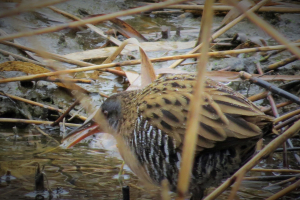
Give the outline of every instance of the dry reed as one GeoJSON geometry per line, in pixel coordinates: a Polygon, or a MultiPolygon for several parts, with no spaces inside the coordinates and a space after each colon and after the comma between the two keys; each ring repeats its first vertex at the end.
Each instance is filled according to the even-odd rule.
{"type": "Polygon", "coordinates": [[[201,129],[198,124],[200,123],[201,119],[199,115],[202,111],[202,106],[200,106],[203,102],[203,93],[205,85],[205,80],[206,66],[208,61],[209,55],[208,53],[209,49],[210,36],[212,24],[213,14],[212,8],[214,1],[205,1],[205,7],[204,18],[202,18],[204,21],[202,26],[206,28],[202,31],[202,41],[201,56],[199,60],[197,68],[198,69],[197,76],[197,80],[193,92],[193,97],[190,104],[189,109],[187,120],[187,126],[183,143],[181,166],[178,179],[177,192],[178,197],[175,199],[179,200],[183,200],[188,190],[190,181],[191,172],[194,161],[194,156],[196,147],[197,135],[199,128],[201,129]]]}

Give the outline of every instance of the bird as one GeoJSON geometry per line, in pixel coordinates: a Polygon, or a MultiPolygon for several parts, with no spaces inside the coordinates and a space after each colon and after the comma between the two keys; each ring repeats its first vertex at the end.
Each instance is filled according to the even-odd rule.
{"type": "MultiPolygon", "coordinates": [[[[187,124],[189,108],[197,78],[196,74],[169,74],[154,81],[143,89],[121,92],[113,95],[105,100],[101,106],[100,110],[105,117],[108,126],[124,139],[125,144],[131,152],[152,182],[159,186],[162,180],[168,180],[171,192],[176,190],[181,163],[183,144],[187,124]]],[[[202,94],[203,102],[202,106],[201,119],[197,124],[200,128],[197,134],[196,148],[189,189],[193,200],[202,199],[206,188],[220,184],[223,179],[227,178],[235,172],[255,154],[257,141],[268,133],[272,125],[273,117],[266,115],[255,105],[244,96],[223,84],[206,78],[204,90],[202,94]]],[[[130,168],[130,162],[122,152],[122,157],[130,168]]],[[[134,173],[139,174],[136,170],[132,169],[134,173]]]]}

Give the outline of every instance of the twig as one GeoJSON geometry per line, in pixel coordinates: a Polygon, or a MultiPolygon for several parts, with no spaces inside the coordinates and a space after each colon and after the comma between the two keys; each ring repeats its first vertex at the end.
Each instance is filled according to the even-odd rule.
{"type": "Polygon", "coordinates": [[[80,100],[77,99],[63,114],[54,122],[50,125],[53,126],[57,126],[59,123],[60,122],[64,119],[75,106],[79,104],[80,100]]]}
{"type": "MultiPolygon", "coordinates": [[[[5,118],[0,118],[0,123],[19,123],[36,124],[45,124],[50,125],[54,122],[48,121],[32,120],[21,119],[5,118]]],[[[66,123],[64,124],[67,126],[75,127],[79,127],[81,126],[80,124],[66,123]]]]}
{"type": "MultiPolygon", "coordinates": [[[[251,171],[262,172],[272,172],[287,173],[300,173],[300,170],[290,169],[266,169],[258,168],[254,168],[252,169],[251,170],[251,171]]],[[[276,149],[274,152],[275,152],[278,150],[276,149]]]]}
{"type": "Polygon", "coordinates": [[[273,93],[277,94],[290,100],[300,105],[300,101],[299,97],[296,96],[271,84],[256,77],[253,77],[251,74],[241,71],[240,74],[241,79],[247,79],[251,81],[251,82],[256,84],[267,89],[273,93]]]}
{"type": "MultiPolygon", "coordinates": [[[[276,108],[280,108],[291,104],[294,102],[291,101],[287,101],[285,102],[281,102],[283,103],[276,104],[276,108]]],[[[261,111],[266,113],[270,111],[271,111],[272,108],[270,107],[268,107],[261,110],[261,111]]]]}
{"type": "Polygon", "coordinates": [[[278,68],[288,64],[297,60],[298,60],[297,56],[293,55],[295,56],[292,56],[281,61],[274,63],[270,65],[266,68],[265,69],[264,71],[266,71],[278,69],[278,68]]]}
{"type": "Polygon", "coordinates": [[[282,134],[273,140],[263,149],[242,167],[232,176],[229,178],[221,185],[217,188],[203,200],[206,200],[213,199],[220,195],[225,189],[235,182],[235,181],[237,177],[240,173],[244,173],[248,171],[259,162],[260,159],[268,155],[272,152],[280,145],[284,142],[290,137],[297,132],[300,128],[300,120],[296,122],[288,129],[282,134]]]}
{"type": "MultiPolygon", "coordinates": [[[[266,98],[269,93],[269,91],[266,91],[259,93],[249,97],[247,98],[251,101],[256,101],[261,99],[266,98]]],[[[270,109],[271,111],[271,106],[270,109]]]]}
{"type": "Polygon", "coordinates": [[[265,189],[276,186],[282,185],[289,182],[299,179],[300,177],[299,175],[297,175],[293,177],[279,182],[272,184],[264,188],[265,189]]]}
{"type": "MultiPolygon", "coordinates": [[[[277,54],[282,52],[286,50],[277,50],[272,52],[271,52],[266,56],[259,60],[259,62],[263,62],[269,59],[269,57],[270,57],[277,54]]],[[[300,42],[300,40],[297,40],[293,42],[296,42],[294,43],[300,42]]]]}
{"type": "MultiPolygon", "coordinates": [[[[297,81],[292,81],[283,85],[281,85],[278,87],[284,90],[288,90],[295,87],[296,86],[300,84],[300,80],[295,80],[297,81]]],[[[254,101],[262,99],[266,97],[267,97],[268,93],[268,91],[264,91],[264,92],[254,95],[248,98],[249,100],[254,101]]],[[[283,105],[277,104],[281,106],[279,107],[285,106],[283,105]]]]}
{"type": "Polygon", "coordinates": [[[295,110],[283,115],[279,117],[274,120],[274,124],[278,124],[276,123],[283,121],[292,117],[296,115],[300,114],[300,108],[299,108],[295,110]]]}
{"type": "Polygon", "coordinates": [[[279,129],[291,124],[292,123],[298,120],[299,118],[300,120],[300,115],[296,115],[283,122],[273,127],[278,130],[279,129]]]}
{"type": "Polygon", "coordinates": [[[278,176],[260,176],[248,177],[244,177],[243,180],[252,181],[269,181],[284,180],[294,177],[296,176],[294,175],[280,175],[278,176]]]}
{"type": "Polygon", "coordinates": [[[279,192],[266,199],[267,200],[276,200],[278,199],[287,193],[295,189],[300,186],[300,180],[298,180],[298,181],[282,190],[279,192]]]}
{"type": "Polygon", "coordinates": [[[180,14],[184,13],[184,11],[152,11],[151,14],[180,14]]]}
{"type": "Polygon", "coordinates": [[[181,66],[190,65],[197,64],[197,62],[191,62],[189,63],[184,63],[180,64],[181,66]]]}

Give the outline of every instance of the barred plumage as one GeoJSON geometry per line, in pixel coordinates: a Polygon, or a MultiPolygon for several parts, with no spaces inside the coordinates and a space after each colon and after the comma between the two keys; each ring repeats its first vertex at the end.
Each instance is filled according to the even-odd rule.
{"type": "MultiPolygon", "coordinates": [[[[113,96],[106,100],[102,106],[102,110],[110,112],[112,104],[120,104],[122,113],[114,118],[118,119],[117,132],[123,135],[131,149],[154,183],[159,184],[164,179],[168,180],[173,191],[176,191],[177,179],[180,167],[182,144],[186,127],[187,115],[192,94],[195,82],[195,75],[185,74],[183,75],[170,75],[157,80],[142,90],[136,91],[123,92],[113,96]]],[[[197,148],[193,170],[190,191],[194,193],[194,197],[197,199],[204,189],[212,185],[218,184],[223,178],[227,177],[234,172],[252,156],[254,152],[257,140],[263,136],[261,128],[272,121],[271,117],[267,116],[263,113],[251,102],[246,98],[240,94],[235,92],[230,88],[207,78],[205,90],[203,96],[204,100],[202,116],[202,120],[199,124],[202,128],[198,135],[197,148]]]]}
{"type": "MultiPolygon", "coordinates": [[[[122,136],[144,170],[152,180],[155,183],[159,185],[164,178],[169,181],[172,191],[176,191],[178,172],[179,174],[182,149],[189,107],[190,102],[193,96],[193,90],[195,83],[195,75],[187,74],[181,75],[170,75],[157,80],[141,90],[123,92],[112,96],[105,101],[101,106],[102,112],[106,115],[108,123],[116,132],[122,136]]],[[[194,199],[201,199],[204,189],[210,186],[219,184],[223,178],[227,177],[238,169],[253,155],[255,151],[256,143],[263,135],[262,129],[271,124],[273,118],[264,114],[255,105],[242,95],[234,91],[230,88],[207,78],[205,88],[202,97],[204,99],[203,108],[201,115],[200,130],[197,137],[195,157],[190,187],[194,199]]],[[[124,160],[130,165],[130,160],[127,160],[126,153],[121,152],[124,160]]],[[[140,170],[135,168],[133,172],[140,174],[136,170],[140,170]]]]}

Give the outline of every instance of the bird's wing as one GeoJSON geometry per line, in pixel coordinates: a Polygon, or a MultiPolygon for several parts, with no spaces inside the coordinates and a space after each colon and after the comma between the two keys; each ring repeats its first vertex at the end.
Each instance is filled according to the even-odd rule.
{"type": "MultiPolygon", "coordinates": [[[[235,139],[242,139],[260,136],[262,133],[261,129],[256,124],[262,120],[270,121],[271,119],[263,113],[254,105],[242,95],[234,91],[230,88],[208,79],[206,85],[203,95],[204,100],[203,107],[203,111],[198,115],[201,115],[201,122],[198,123],[202,130],[198,132],[197,148],[199,151],[205,149],[214,148],[216,143],[224,141],[228,138],[235,139]]],[[[192,93],[195,82],[194,76],[184,76],[183,79],[175,80],[171,78],[154,82],[153,85],[146,87],[140,95],[138,102],[138,114],[149,121],[151,125],[155,126],[174,138],[177,146],[181,146],[185,133],[189,107],[193,95],[192,93]]]]}

